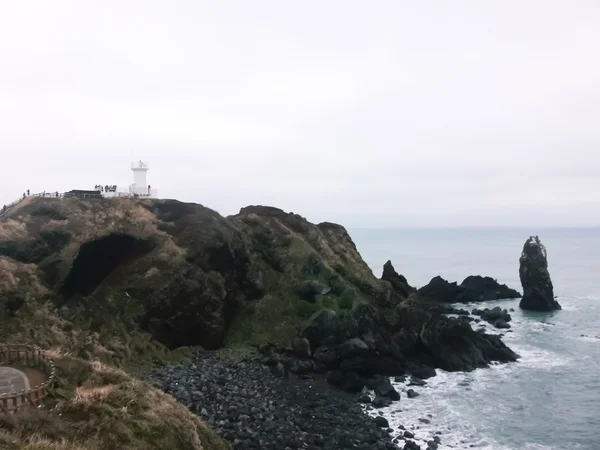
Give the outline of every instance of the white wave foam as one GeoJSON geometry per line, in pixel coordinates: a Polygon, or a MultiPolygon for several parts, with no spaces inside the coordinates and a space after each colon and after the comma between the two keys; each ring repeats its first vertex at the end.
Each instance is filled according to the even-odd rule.
{"type": "Polygon", "coordinates": [[[415,435],[414,441],[423,448],[427,448],[427,442],[437,436],[442,440],[439,449],[464,448],[471,446],[484,450],[512,450],[498,444],[495,440],[481,433],[467,418],[464,411],[457,410],[453,397],[458,393],[465,393],[477,386],[480,374],[476,372],[464,373],[457,372],[453,373],[439,371],[437,376],[428,380],[427,386],[408,386],[408,382],[402,383],[392,383],[398,391],[402,393],[402,400],[389,407],[378,410],[370,410],[369,414],[376,417],[381,411],[390,423],[390,427],[394,429],[393,438],[403,436],[404,430],[398,428],[402,424],[406,429],[415,435]],[[407,389],[413,389],[421,395],[417,398],[409,399],[406,394],[407,389]]]}
{"type": "Polygon", "coordinates": [[[560,355],[551,351],[528,345],[521,345],[512,345],[513,350],[521,356],[517,363],[525,367],[539,369],[552,369],[558,367],[566,366],[571,363],[572,359],[564,355],[560,355]]]}

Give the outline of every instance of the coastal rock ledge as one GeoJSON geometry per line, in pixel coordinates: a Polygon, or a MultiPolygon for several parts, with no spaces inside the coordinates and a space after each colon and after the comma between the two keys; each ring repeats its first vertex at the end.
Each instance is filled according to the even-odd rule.
{"type": "Polygon", "coordinates": [[[520,303],[520,309],[539,311],[545,311],[560,310],[562,306],[554,299],[553,285],[548,271],[547,254],[546,248],[541,242],[538,236],[531,236],[524,245],[520,260],[520,267],[519,274],[524,293],[520,303]]]}

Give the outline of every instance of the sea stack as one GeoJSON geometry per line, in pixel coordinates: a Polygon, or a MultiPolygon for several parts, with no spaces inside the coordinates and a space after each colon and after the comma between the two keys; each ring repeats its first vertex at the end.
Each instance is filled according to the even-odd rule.
{"type": "Polygon", "coordinates": [[[531,236],[524,245],[520,260],[520,278],[523,289],[523,296],[520,302],[520,308],[527,310],[540,311],[549,311],[562,309],[560,305],[554,298],[553,285],[548,271],[547,254],[546,248],[541,242],[538,236],[531,236]]]}

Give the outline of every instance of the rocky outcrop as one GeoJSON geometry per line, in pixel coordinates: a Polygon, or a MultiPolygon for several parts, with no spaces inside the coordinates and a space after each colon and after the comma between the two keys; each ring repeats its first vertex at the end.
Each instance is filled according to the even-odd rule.
{"type": "MultiPolygon", "coordinates": [[[[270,366],[278,373],[329,372],[331,380],[350,390],[362,389],[376,377],[409,374],[422,378],[433,376],[437,367],[446,370],[472,370],[495,361],[514,361],[517,356],[496,337],[473,331],[467,321],[445,316],[438,301],[448,301],[437,291],[455,297],[467,289],[447,284],[441,278],[417,295],[404,276],[397,274],[390,261],[385,264],[382,279],[377,279],[362,258],[344,227],[330,223],[312,224],[302,217],[273,207],[253,206],[242,209],[238,215],[225,218],[203,206],[167,200],[124,200],[37,199],[0,221],[0,257],[3,253],[15,275],[28,272],[27,286],[38,286],[36,298],[40,303],[50,300],[64,312],[89,318],[94,329],[109,335],[112,328],[144,330],[156,340],[170,347],[197,345],[210,349],[221,347],[226,342],[243,345],[273,343],[280,347],[292,346],[297,357],[290,361],[292,350],[270,366]],[[427,301],[432,296],[438,303],[427,301]]],[[[0,284],[0,301],[21,285],[13,283],[7,289],[0,284]]],[[[11,305],[18,315],[19,304],[11,305]]]]}
{"type": "Polygon", "coordinates": [[[462,292],[461,288],[457,284],[457,282],[449,282],[440,276],[436,276],[426,285],[418,289],[418,294],[422,297],[433,302],[438,302],[451,303],[456,302],[456,300],[462,292]]]}
{"type": "Polygon", "coordinates": [[[392,264],[389,260],[384,264],[381,280],[390,282],[395,291],[407,298],[410,293],[416,292],[416,288],[410,286],[407,280],[404,276],[397,273],[392,264]]]}
{"type": "Polygon", "coordinates": [[[347,311],[355,302],[368,299],[376,292],[386,290],[364,262],[347,232],[342,226],[329,223],[312,224],[301,216],[270,207],[254,206],[242,209],[239,214],[225,218],[207,207],[172,200],[114,199],[65,199],[33,198],[0,219],[0,265],[6,266],[9,276],[0,281],[0,305],[16,315],[27,298],[40,304],[49,300],[62,311],[90,318],[95,330],[122,324],[128,328],[145,330],[156,340],[171,348],[196,344],[208,349],[220,348],[227,340],[246,344],[270,341],[283,343],[312,314],[326,306],[347,311]]]}
{"type": "MultiPolygon", "coordinates": [[[[330,372],[328,379],[330,383],[350,392],[358,392],[372,382],[373,377],[411,374],[419,378],[426,378],[436,375],[435,367],[450,371],[469,371],[485,366],[494,361],[507,362],[516,360],[518,356],[501,342],[500,337],[474,331],[468,322],[459,318],[446,317],[444,309],[418,298],[415,293],[405,299],[397,298],[397,305],[390,309],[358,305],[351,311],[340,316],[333,311],[323,311],[314,315],[300,334],[316,347],[312,356],[313,361],[312,370],[330,372]]],[[[305,346],[300,347],[296,338],[292,352],[268,356],[282,359],[284,366],[304,371],[307,366],[296,363],[292,354],[305,357],[305,346]]],[[[490,315],[500,314],[496,319],[501,329],[500,319],[510,320],[501,311],[487,310],[490,315]]],[[[382,397],[373,404],[385,406],[388,402],[382,397]]]]}
{"type": "Polygon", "coordinates": [[[462,303],[466,303],[495,300],[520,298],[521,294],[517,291],[509,287],[505,284],[501,284],[491,277],[473,276],[469,276],[461,283],[460,287],[462,291],[456,301],[462,303]]]}
{"type": "Polygon", "coordinates": [[[505,299],[520,298],[522,294],[504,284],[500,284],[494,279],[489,277],[473,276],[469,276],[459,285],[455,282],[450,282],[437,275],[425,286],[418,290],[419,295],[431,301],[447,303],[466,303],[487,301],[505,299]]]}
{"type": "Polygon", "coordinates": [[[509,322],[513,319],[512,318],[506,309],[501,309],[498,305],[492,309],[485,308],[484,310],[477,309],[473,309],[472,314],[480,317],[487,322],[493,325],[497,328],[504,329],[510,328],[509,322]]]}
{"type": "Polygon", "coordinates": [[[532,236],[525,242],[520,259],[520,265],[519,274],[524,293],[520,303],[520,308],[527,310],[540,311],[549,311],[562,309],[560,305],[554,297],[553,285],[548,271],[547,252],[545,247],[541,242],[538,236],[532,236]]]}

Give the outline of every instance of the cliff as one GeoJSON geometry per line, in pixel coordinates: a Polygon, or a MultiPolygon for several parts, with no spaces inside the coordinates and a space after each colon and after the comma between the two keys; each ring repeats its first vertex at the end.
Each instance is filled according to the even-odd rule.
{"type": "MultiPolygon", "coordinates": [[[[27,199],[0,219],[0,341],[35,344],[58,353],[59,361],[100,362],[132,372],[171,355],[170,350],[186,346],[216,349],[226,346],[274,344],[287,347],[301,333],[308,319],[323,309],[334,313],[340,323],[338,341],[358,336],[366,341],[370,353],[362,359],[347,360],[343,369],[349,373],[377,366],[376,373],[399,372],[421,365],[455,370],[471,370],[493,361],[511,361],[517,357],[496,338],[474,332],[467,323],[444,316],[435,306],[418,298],[405,279],[387,264],[384,279],[377,279],[362,258],[344,227],[330,223],[312,224],[299,215],[264,206],[250,206],[227,218],[204,206],[170,200],[128,199],[27,199]]],[[[62,379],[75,379],[61,388],[60,408],[72,408],[81,386],[107,387],[100,376],[80,377],[73,374],[72,364],[63,363],[62,379]]],[[[210,434],[199,420],[180,410],[183,423],[210,434]]],[[[194,440],[202,448],[223,448],[215,437],[194,440]]],[[[153,430],[167,423],[171,418],[160,414],[153,430]]],[[[135,382],[129,378],[122,378],[112,387],[135,382]]],[[[131,435],[121,448],[135,448],[131,435]]],[[[158,396],[148,385],[147,395],[158,396]]],[[[83,437],[75,433],[74,439],[81,444],[83,437]]],[[[161,435],[175,437],[172,430],[161,435]]]]}

